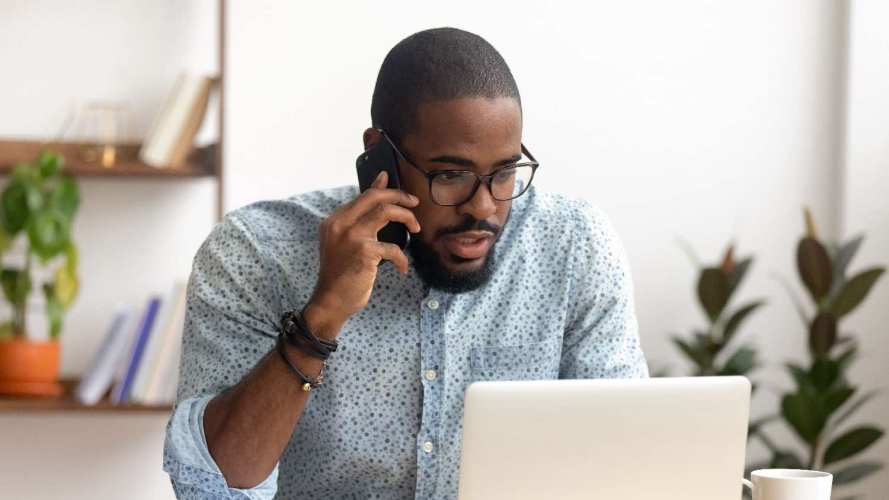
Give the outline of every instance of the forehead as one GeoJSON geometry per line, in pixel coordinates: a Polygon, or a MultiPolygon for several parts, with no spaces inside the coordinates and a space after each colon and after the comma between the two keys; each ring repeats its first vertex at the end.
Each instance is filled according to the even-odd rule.
{"type": "Polygon", "coordinates": [[[425,156],[440,154],[460,155],[481,162],[493,158],[492,162],[514,154],[520,150],[522,126],[522,113],[517,99],[506,97],[489,98],[483,97],[468,97],[450,100],[429,102],[418,105],[416,113],[416,125],[404,139],[404,146],[425,156]]]}

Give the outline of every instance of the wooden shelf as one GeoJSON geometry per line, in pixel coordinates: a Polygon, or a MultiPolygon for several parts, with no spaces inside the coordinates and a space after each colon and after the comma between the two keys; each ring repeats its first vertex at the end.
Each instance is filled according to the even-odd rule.
{"type": "Polygon", "coordinates": [[[25,397],[0,396],[0,414],[12,412],[31,412],[35,411],[42,412],[69,412],[73,411],[80,412],[125,413],[171,413],[172,405],[145,405],[135,404],[113,405],[106,396],[95,405],[85,405],[80,403],[74,398],[73,392],[78,380],[61,380],[65,390],[63,396],[55,398],[25,397]]]}
{"type": "Polygon", "coordinates": [[[84,161],[85,144],[79,143],[60,143],[20,140],[0,140],[0,175],[9,174],[17,163],[35,159],[43,149],[48,149],[62,154],[65,160],[63,172],[76,177],[125,178],[157,178],[164,179],[207,177],[217,176],[214,168],[215,146],[210,146],[194,150],[183,167],[171,168],[158,168],[150,166],[138,160],[139,144],[126,144],[117,147],[115,166],[105,167],[97,163],[84,161]]]}

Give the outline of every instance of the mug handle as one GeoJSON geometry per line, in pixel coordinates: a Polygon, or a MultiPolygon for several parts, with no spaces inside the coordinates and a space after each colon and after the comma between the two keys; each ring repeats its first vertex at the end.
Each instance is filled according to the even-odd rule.
{"type": "Polygon", "coordinates": [[[754,486],[751,481],[748,480],[744,478],[741,479],[743,485],[750,489],[751,493],[754,491],[754,486]]]}

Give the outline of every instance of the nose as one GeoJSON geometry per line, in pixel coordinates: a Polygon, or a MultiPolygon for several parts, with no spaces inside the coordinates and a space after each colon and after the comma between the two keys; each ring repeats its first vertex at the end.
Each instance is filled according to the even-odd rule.
{"type": "Polygon", "coordinates": [[[477,220],[486,220],[495,213],[497,208],[496,203],[491,193],[489,185],[483,181],[478,187],[472,198],[457,208],[461,214],[469,214],[477,220]]]}

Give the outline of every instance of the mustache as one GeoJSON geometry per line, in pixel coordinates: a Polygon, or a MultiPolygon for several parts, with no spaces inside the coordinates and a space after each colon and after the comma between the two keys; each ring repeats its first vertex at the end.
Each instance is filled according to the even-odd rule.
{"type": "Polygon", "coordinates": [[[496,238],[502,230],[502,226],[495,225],[483,220],[478,220],[470,216],[466,216],[459,224],[438,230],[436,234],[436,239],[447,235],[465,232],[474,230],[491,232],[496,238]]]}

